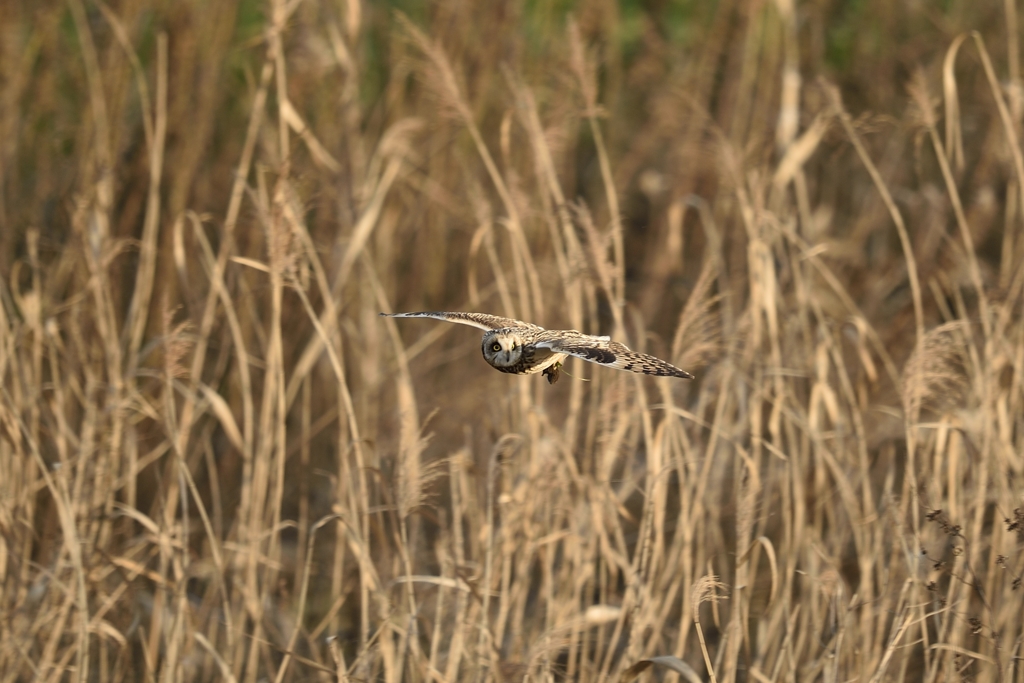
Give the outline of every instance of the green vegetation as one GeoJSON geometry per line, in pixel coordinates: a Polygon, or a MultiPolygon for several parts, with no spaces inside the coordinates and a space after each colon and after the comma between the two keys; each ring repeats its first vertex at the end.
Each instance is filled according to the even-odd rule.
{"type": "Polygon", "coordinates": [[[456,2],[54,0],[0,3],[0,681],[631,681],[1024,681],[1024,94],[1015,3],[867,1],[456,2]],[[694,382],[638,376],[569,360],[559,383],[493,372],[480,357],[479,336],[471,328],[377,317],[380,311],[477,310],[612,337],[696,374],[694,382]]]}

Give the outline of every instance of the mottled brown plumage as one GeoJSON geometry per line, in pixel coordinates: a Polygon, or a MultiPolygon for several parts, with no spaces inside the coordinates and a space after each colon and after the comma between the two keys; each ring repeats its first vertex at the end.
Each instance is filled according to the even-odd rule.
{"type": "Polygon", "coordinates": [[[487,314],[455,312],[415,312],[417,313],[379,314],[388,317],[429,318],[473,326],[486,331],[482,340],[482,350],[485,360],[497,370],[512,374],[530,374],[543,373],[552,384],[558,380],[562,362],[568,355],[609,367],[643,374],[691,379],[691,374],[653,356],[632,351],[628,347],[605,336],[588,335],[574,330],[548,330],[534,324],[487,314]]]}

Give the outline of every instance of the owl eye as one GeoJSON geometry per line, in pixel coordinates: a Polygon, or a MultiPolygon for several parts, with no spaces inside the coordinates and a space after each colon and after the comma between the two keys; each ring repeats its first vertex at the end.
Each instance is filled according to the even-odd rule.
{"type": "Polygon", "coordinates": [[[501,350],[501,346],[499,343],[495,342],[492,346],[492,351],[493,351],[497,352],[501,350]]]}

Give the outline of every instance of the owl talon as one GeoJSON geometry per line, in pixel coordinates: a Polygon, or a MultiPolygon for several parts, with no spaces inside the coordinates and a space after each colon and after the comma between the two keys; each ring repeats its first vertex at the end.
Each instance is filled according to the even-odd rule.
{"type": "Polygon", "coordinates": [[[557,382],[560,376],[560,369],[562,364],[559,362],[550,366],[543,371],[543,375],[547,377],[549,384],[553,384],[557,382]]]}

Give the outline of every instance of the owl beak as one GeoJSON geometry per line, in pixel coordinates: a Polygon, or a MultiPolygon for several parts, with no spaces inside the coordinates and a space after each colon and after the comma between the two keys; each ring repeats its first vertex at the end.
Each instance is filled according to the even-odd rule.
{"type": "Polygon", "coordinates": [[[511,363],[511,354],[510,350],[506,350],[505,352],[506,358],[506,362],[511,363]]]}

